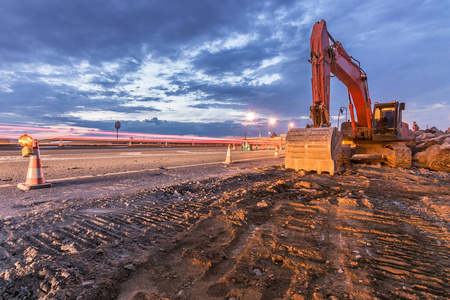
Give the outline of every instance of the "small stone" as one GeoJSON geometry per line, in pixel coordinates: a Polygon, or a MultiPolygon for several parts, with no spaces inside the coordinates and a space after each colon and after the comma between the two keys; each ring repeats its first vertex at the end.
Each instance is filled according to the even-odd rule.
{"type": "Polygon", "coordinates": [[[324,298],[322,294],[320,293],[313,293],[313,299],[316,300],[323,300],[324,298]]]}
{"type": "Polygon", "coordinates": [[[135,271],[136,269],[134,265],[133,264],[129,264],[124,267],[126,270],[132,271],[135,271]]]}
{"type": "Polygon", "coordinates": [[[310,228],[314,229],[315,227],[315,226],[311,224],[310,227],[310,228]]]}
{"type": "Polygon", "coordinates": [[[85,281],[81,283],[81,285],[84,289],[88,289],[93,287],[94,283],[95,282],[91,280],[89,281],[85,281]]]}
{"type": "Polygon", "coordinates": [[[262,201],[257,203],[257,207],[259,208],[263,208],[268,207],[268,205],[266,201],[262,200],[262,201]]]}
{"type": "Polygon", "coordinates": [[[44,293],[48,293],[50,289],[50,285],[48,281],[44,281],[40,283],[40,290],[44,292],[44,293]]]}
{"type": "Polygon", "coordinates": [[[278,255],[276,255],[272,257],[272,260],[275,262],[282,262],[284,261],[282,256],[278,255]]]}
{"type": "Polygon", "coordinates": [[[341,269],[339,269],[338,272],[340,274],[342,274],[344,271],[341,269]]]}
{"type": "Polygon", "coordinates": [[[253,270],[253,274],[255,274],[257,276],[262,276],[262,272],[258,269],[254,269],[256,270],[253,270]]]}

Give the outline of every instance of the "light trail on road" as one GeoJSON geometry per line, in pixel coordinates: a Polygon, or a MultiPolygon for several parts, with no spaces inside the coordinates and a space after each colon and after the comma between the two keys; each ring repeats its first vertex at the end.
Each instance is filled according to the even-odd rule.
{"type": "MultiPolygon", "coordinates": [[[[80,139],[80,138],[96,140],[103,137],[100,136],[107,136],[104,138],[109,138],[109,136],[116,136],[118,132],[112,131],[87,130],[60,128],[56,127],[52,128],[44,127],[19,126],[15,125],[6,125],[2,123],[4,125],[0,125],[0,129],[7,130],[6,132],[0,132],[0,135],[11,136],[11,134],[22,134],[25,130],[30,135],[34,132],[39,136],[43,135],[40,132],[58,133],[58,135],[50,138],[51,139],[68,139],[76,137],[80,139]],[[89,136],[95,134],[95,138],[89,136]],[[66,136],[61,134],[66,133],[66,136]]],[[[202,137],[193,135],[172,135],[148,133],[129,132],[120,132],[121,139],[129,140],[129,138],[123,138],[123,136],[136,137],[141,137],[149,139],[169,139],[167,140],[179,139],[193,141],[224,141],[231,142],[240,140],[235,138],[202,137]]],[[[41,137],[43,140],[45,137],[41,137]]]]}

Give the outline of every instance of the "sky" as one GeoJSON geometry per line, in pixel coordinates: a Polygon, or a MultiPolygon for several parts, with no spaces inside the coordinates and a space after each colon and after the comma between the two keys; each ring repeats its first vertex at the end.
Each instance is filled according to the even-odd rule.
{"type": "MultiPolygon", "coordinates": [[[[243,137],[245,129],[249,137],[267,136],[268,132],[285,133],[291,121],[298,128],[310,123],[309,108],[312,102],[311,89],[310,47],[309,40],[314,23],[324,19],[333,38],[341,42],[348,53],[359,61],[367,75],[372,103],[396,100],[407,103],[402,119],[411,125],[415,120],[421,128],[435,126],[444,130],[450,126],[450,81],[448,71],[450,60],[450,1],[435,0],[371,1],[349,0],[296,0],[216,0],[124,1],[85,0],[71,1],[49,0],[0,0],[0,120],[0,124],[78,130],[115,130],[114,123],[119,120],[126,132],[224,137],[243,137]],[[255,113],[256,121],[245,121],[249,111],[255,113]],[[268,118],[276,118],[276,124],[268,126],[268,118]]],[[[332,124],[336,127],[339,108],[348,104],[346,87],[336,78],[331,79],[331,106],[332,124]]]]}

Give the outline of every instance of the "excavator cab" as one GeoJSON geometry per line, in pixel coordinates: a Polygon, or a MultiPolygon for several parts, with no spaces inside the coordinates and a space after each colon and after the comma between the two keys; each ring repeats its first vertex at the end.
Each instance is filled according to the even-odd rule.
{"type": "Polygon", "coordinates": [[[400,103],[394,100],[389,103],[379,103],[375,102],[374,105],[373,117],[372,132],[373,140],[378,141],[394,141],[399,139],[402,135],[402,116],[401,112],[405,109],[405,103],[400,103]]]}

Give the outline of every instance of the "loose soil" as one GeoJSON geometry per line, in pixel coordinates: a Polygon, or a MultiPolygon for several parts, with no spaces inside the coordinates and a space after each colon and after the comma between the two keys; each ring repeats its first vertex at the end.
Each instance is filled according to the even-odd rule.
{"type": "Polygon", "coordinates": [[[282,166],[256,169],[252,172],[219,179],[190,182],[161,189],[145,190],[134,194],[67,203],[51,211],[28,214],[0,221],[0,299],[288,299],[448,299],[450,295],[450,173],[418,169],[396,169],[385,166],[360,164],[349,167],[334,176],[284,170],[282,166]]]}

